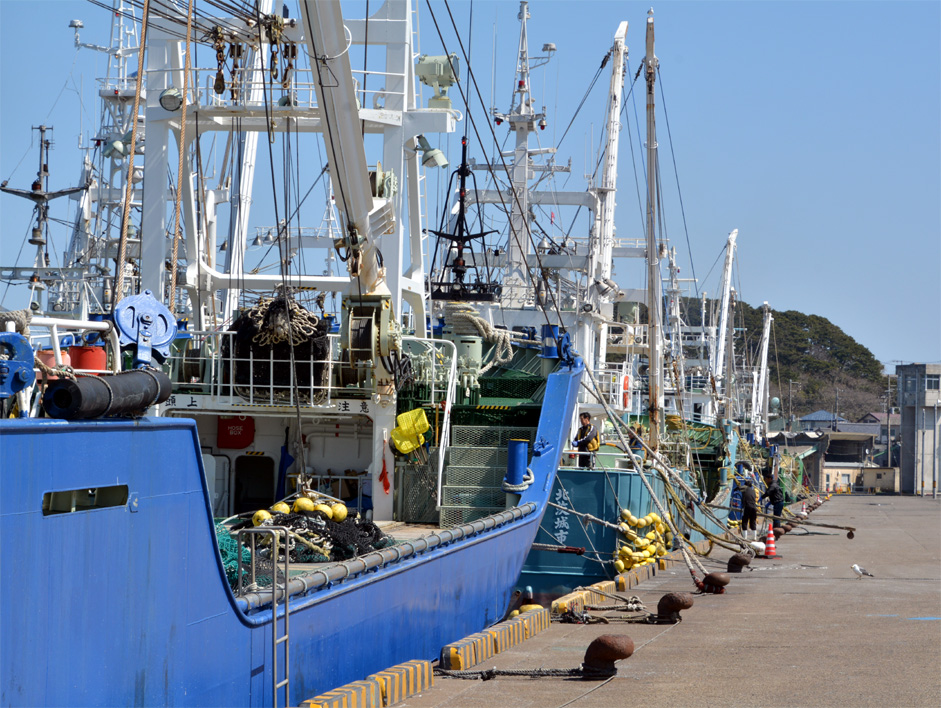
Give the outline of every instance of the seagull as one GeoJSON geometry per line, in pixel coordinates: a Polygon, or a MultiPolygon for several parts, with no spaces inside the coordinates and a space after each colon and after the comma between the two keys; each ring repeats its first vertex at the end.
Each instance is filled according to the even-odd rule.
{"type": "Polygon", "coordinates": [[[872,573],[868,572],[865,568],[861,568],[858,564],[853,564],[851,568],[857,576],[858,579],[860,579],[864,576],[875,577],[872,573]]]}

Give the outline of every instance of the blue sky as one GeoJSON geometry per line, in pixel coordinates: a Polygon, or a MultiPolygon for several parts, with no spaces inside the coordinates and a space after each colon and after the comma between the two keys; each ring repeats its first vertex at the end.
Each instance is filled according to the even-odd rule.
{"type": "MultiPolygon", "coordinates": [[[[825,316],[869,348],[882,362],[941,360],[941,2],[909,2],[661,2],[654,4],[661,76],[696,274],[704,280],[731,229],[739,228],[738,288],[744,301],[825,316]]],[[[0,0],[0,178],[26,188],[35,174],[35,147],[13,173],[29,144],[32,125],[44,122],[56,126],[52,188],[63,188],[78,179],[78,91],[84,74],[85,131],[91,130],[96,112],[92,79],[104,64],[91,52],[74,53],[69,19],[84,19],[83,41],[107,44],[108,13],[82,1],[0,0]]],[[[628,20],[631,79],[643,55],[644,23],[649,3],[532,1],[529,31],[532,54],[548,41],[559,48],[550,66],[534,74],[537,104],[546,103],[551,118],[547,138],[558,137],[585,91],[621,20],[628,20]]],[[[518,2],[474,0],[473,59],[484,99],[489,102],[492,42],[496,26],[498,66],[496,96],[497,107],[506,111],[518,34],[518,2]]],[[[573,158],[573,176],[584,173],[587,137],[599,138],[607,74],[601,77],[560,153],[573,158]]],[[[685,265],[689,254],[675,187],[665,121],[661,112],[658,129],[670,237],[685,265]]],[[[623,132],[617,220],[619,236],[641,236],[629,148],[623,132]]],[[[30,208],[5,195],[0,201],[2,262],[11,263],[27,233],[30,208]]],[[[425,2],[420,2],[423,53],[441,52],[425,2]]],[[[450,4],[460,27],[467,28],[471,2],[450,4]]],[[[714,294],[718,277],[715,269],[701,287],[714,294]]],[[[72,218],[64,202],[53,209],[53,217],[72,218]]],[[[447,21],[443,3],[433,3],[440,24],[447,21]]],[[[618,268],[622,282],[633,273],[618,268]]],[[[445,41],[453,45],[453,32],[445,31],[445,41]]]]}

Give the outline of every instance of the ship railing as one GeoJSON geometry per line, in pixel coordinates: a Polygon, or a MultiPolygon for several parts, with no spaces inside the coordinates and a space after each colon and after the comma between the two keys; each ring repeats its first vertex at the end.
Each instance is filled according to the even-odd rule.
{"type": "Polygon", "coordinates": [[[624,364],[609,365],[605,368],[595,371],[595,377],[599,386],[601,393],[608,405],[620,410],[632,410],[631,402],[636,387],[630,372],[629,363],[624,364]]]}
{"type": "MultiPolygon", "coordinates": [[[[29,341],[33,349],[39,353],[39,358],[45,366],[52,368],[69,368],[79,374],[119,373],[121,366],[120,349],[118,332],[110,322],[39,316],[33,316],[29,323],[30,331],[29,341]],[[101,345],[106,343],[110,349],[110,368],[96,368],[74,367],[71,355],[75,348],[101,345]]],[[[7,322],[8,330],[13,332],[13,322],[7,322]]],[[[41,370],[37,367],[37,373],[41,375],[41,370]]]]}
{"type": "MultiPolygon", "coordinates": [[[[206,67],[194,69],[197,105],[207,109],[230,108],[265,108],[266,104],[264,90],[268,90],[269,78],[266,69],[262,81],[254,78],[255,69],[250,67],[241,68],[233,73],[225,70],[225,89],[221,94],[216,92],[214,86],[218,69],[206,67]]],[[[288,113],[292,108],[309,110],[317,108],[316,84],[318,79],[310,68],[295,69],[291,71],[289,86],[273,96],[268,94],[268,106],[288,113]]],[[[362,89],[366,76],[375,77],[378,82],[385,77],[402,78],[400,73],[393,72],[353,70],[354,79],[357,83],[356,94],[362,108],[382,110],[386,101],[391,97],[404,99],[405,93],[401,91],[390,91],[383,87],[372,89],[362,89]]]]}
{"type": "Polygon", "coordinates": [[[176,339],[165,366],[174,384],[174,393],[202,394],[214,397],[213,405],[228,408],[239,408],[248,405],[327,407],[333,406],[337,387],[332,385],[334,369],[339,364],[339,335],[328,335],[327,355],[324,359],[304,358],[275,358],[272,348],[264,355],[248,349],[247,356],[239,356],[235,331],[187,331],[176,339]]]}
{"type": "Polygon", "coordinates": [[[452,341],[413,337],[403,337],[403,346],[414,353],[416,349],[421,349],[431,354],[430,369],[425,376],[430,388],[427,401],[433,405],[443,407],[442,414],[443,420],[438,438],[437,457],[437,498],[440,504],[443,481],[443,469],[450,436],[451,420],[451,412],[457,379],[457,363],[456,346],[452,341]]]}
{"type": "MultiPolygon", "coordinates": [[[[363,399],[372,397],[372,368],[367,361],[350,366],[341,349],[339,334],[328,334],[327,354],[322,358],[275,358],[273,350],[260,354],[247,347],[245,353],[238,351],[235,331],[187,331],[173,343],[165,368],[174,383],[174,393],[212,395],[214,407],[237,408],[248,405],[327,408],[336,406],[339,399],[363,399]]],[[[414,337],[403,337],[403,351],[407,354],[429,353],[424,360],[426,369],[421,380],[426,384],[419,397],[421,403],[444,407],[443,441],[447,439],[456,373],[456,348],[452,342],[414,337]]]]}

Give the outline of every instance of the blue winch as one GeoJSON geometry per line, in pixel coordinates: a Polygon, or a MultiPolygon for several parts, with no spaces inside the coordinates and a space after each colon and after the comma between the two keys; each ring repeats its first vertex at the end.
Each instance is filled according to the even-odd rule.
{"type": "Polygon", "coordinates": [[[0,332],[0,349],[6,356],[0,359],[0,399],[10,398],[27,387],[35,382],[34,355],[27,339],[21,334],[10,332],[0,332]]]}

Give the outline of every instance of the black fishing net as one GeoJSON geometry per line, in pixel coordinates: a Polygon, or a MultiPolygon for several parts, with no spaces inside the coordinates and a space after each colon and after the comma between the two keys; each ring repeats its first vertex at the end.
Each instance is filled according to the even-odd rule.
{"type": "MultiPolygon", "coordinates": [[[[301,306],[282,295],[271,300],[263,299],[254,307],[241,315],[228,330],[236,332],[233,348],[228,337],[223,339],[221,351],[224,360],[235,359],[233,368],[226,362],[222,369],[224,383],[242,387],[250,385],[264,389],[272,388],[276,397],[290,395],[292,369],[295,385],[302,391],[315,387],[315,397],[322,395],[318,388],[325,385],[326,361],[328,357],[328,321],[318,318],[301,306]],[[234,381],[230,380],[230,371],[234,371],[234,381]]],[[[262,391],[255,391],[255,396],[261,395],[262,391]]]]}
{"type": "MultiPolygon", "coordinates": [[[[289,528],[287,547],[291,563],[321,563],[350,560],[358,556],[393,545],[396,541],[385,534],[370,520],[357,516],[338,522],[325,518],[318,512],[302,512],[298,513],[274,514],[263,525],[289,528]]],[[[272,576],[277,572],[278,584],[284,583],[280,567],[276,568],[270,535],[263,535],[255,539],[255,584],[260,587],[270,587],[272,576]]],[[[228,533],[224,535],[217,533],[224,566],[231,586],[237,588],[237,543],[228,533]]],[[[243,546],[243,586],[250,584],[251,551],[243,546]]],[[[284,537],[282,533],[278,541],[277,563],[283,565],[285,549],[284,537]]],[[[247,519],[232,526],[230,530],[234,537],[240,529],[252,527],[252,519],[247,519]]]]}

